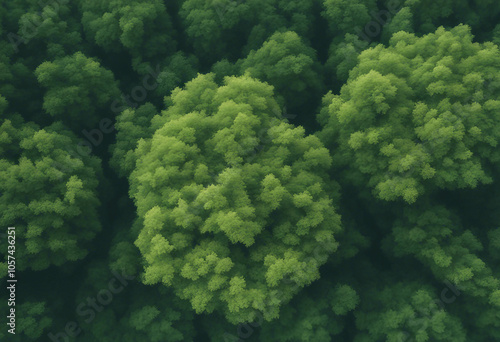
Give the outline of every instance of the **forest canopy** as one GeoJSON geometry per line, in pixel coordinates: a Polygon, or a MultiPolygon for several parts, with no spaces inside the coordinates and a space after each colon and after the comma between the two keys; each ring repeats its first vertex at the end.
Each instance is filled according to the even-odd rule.
{"type": "Polygon", "coordinates": [[[411,342],[487,342],[500,340],[500,3],[495,1],[361,0],[114,0],[10,0],[0,5],[0,279],[8,290],[1,293],[2,325],[0,340],[27,342],[165,342],[169,341],[256,342],[411,342]]]}

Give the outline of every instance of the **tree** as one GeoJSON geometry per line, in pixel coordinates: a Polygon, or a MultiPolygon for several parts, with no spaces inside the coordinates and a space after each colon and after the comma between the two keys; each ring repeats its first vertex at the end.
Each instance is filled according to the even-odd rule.
{"type": "Polygon", "coordinates": [[[310,102],[314,95],[322,92],[322,87],[321,66],[317,60],[316,55],[314,50],[305,44],[302,40],[295,32],[290,31],[282,33],[275,33],[256,51],[252,50],[247,57],[241,63],[241,67],[242,73],[248,73],[250,76],[269,83],[275,87],[276,93],[284,97],[286,103],[291,107],[295,107],[310,102]]]}
{"type": "Polygon", "coordinates": [[[109,52],[118,53],[126,51],[135,59],[132,65],[137,65],[143,60],[149,60],[171,54],[176,50],[175,36],[171,18],[163,1],[159,0],[149,1],[140,0],[126,1],[122,0],[109,2],[93,1],[79,1],[82,18],[82,24],[86,33],[96,44],[109,52]]]}
{"type": "Polygon", "coordinates": [[[144,284],[160,284],[173,288],[178,296],[189,300],[196,313],[221,312],[232,323],[251,321],[261,314],[267,321],[277,317],[280,305],[289,301],[297,290],[319,278],[318,268],[338,246],[333,235],[340,231],[340,220],[327,193],[337,188],[327,179],[325,171],[330,165],[330,155],[315,136],[305,136],[302,127],[295,128],[274,115],[277,104],[273,98],[272,87],[246,76],[225,78],[225,85],[218,87],[212,74],[198,76],[182,90],[176,88],[171,97],[172,105],[152,120],[154,136],[138,141],[136,166],[130,177],[131,193],[143,224],[136,243],[145,261],[144,284]],[[322,243],[325,253],[316,258],[313,251],[322,243]],[[286,284],[285,278],[291,279],[297,286],[286,284]]]}
{"type": "Polygon", "coordinates": [[[117,131],[116,140],[116,144],[112,145],[111,149],[112,153],[111,164],[119,175],[123,177],[129,175],[134,169],[137,157],[134,153],[136,147],[139,140],[147,138],[152,135],[151,124],[151,120],[157,113],[156,108],[151,103],[147,103],[136,109],[128,108],[118,115],[115,127],[117,131]]]}
{"type": "Polygon", "coordinates": [[[203,55],[205,60],[211,64],[222,58],[234,60],[241,57],[253,49],[257,49],[273,34],[277,31],[285,31],[292,30],[307,38],[312,38],[311,22],[312,21],[315,0],[295,0],[291,1],[275,0],[271,1],[257,0],[213,0],[209,1],[195,0],[183,1],[180,13],[186,33],[190,39],[198,55],[203,55]]]}
{"type": "MultiPolygon", "coordinates": [[[[495,22],[495,18],[500,14],[500,7],[497,2],[489,0],[482,0],[472,3],[462,0],[457,1],[447,0],[439,2],[440,3],[427,0],[407,0],[400,3],[401,11],[396,16],[400,20],[404,17],[410,20],[404,25],[410,30],[423,34],[430,33],[436,30],[438,26],[443,25],[449,27],[460,23],[465,24],[471,27],[474,34],[482,41],[491,40],[491,23],[495,22]],[[407,14],[411,11],[411,15],[407,14]]],[[[389,7],[392,0],[386,1],[386,7],[389,7]]]]}
{"type": "Polygon", "coordinates": [[[357,65],[359,56],[362,51],[370,47],[375,45],[375,43],[371,43],[364,41],[362,41],[360,37],[353,34],[346,34],[344,39],[337,39],[330,45],[329,52],[329,57],[325,65],[325,71],[328,78],[329,84],[338,86],[339,87],[345,84],[349,77],[350,71],[357,65]]]}
{"type": "Polygon", "coordinates": [[[75,9],[73,4],[70,2],[54,0],[50,2],[28,1],[31,3],[28,8],[24,8],[23,15],[19,18],[17,36],[13,37],[16,46],[15,50],[28,55],[22,62],[34,69],[38,65],[40,60],[45,60],[57,58],[62,58],[70,54],[88,49],[88,44],[84,44],[82,37],[82,28],[79,18],[75,18],[72,13],[75,9]],[[18,43],[22,41],[22,45],[18,43]]]}
{"type": "Polygon", "coordinates": [[[69,126],[74,128],[81,127],[94,127],[103,116],[103,111],[106,111],[119,96],[119,89],[112,72],[102,67],[99,62],[78,52],[71,56],[64,57],[51,62],[44,62],[35,71],[38,81],[46,90],[43,105],[44,110],[57,120],[61,120],[69,126]]]}
{"type": "Polygon", "coordinates": [[[322,279],[320,282],[316,282],[311,288],[306,288],[307,292],[300,294],[289,307],[283,308],[283,313],[279,319],[275,321],[263,324],[260,339],[262,341],[277,341],[281,342],[302,341],[338,341],[340,337],[334,337],[343,331],[346,323],[345,316],[357,307],[359,303],[359,295],[349,286],[344,284],[335,286],[336,285],[322,279]]]}
{"type": "Polygon", "coordinates": [[[171,93],[175,88],[180,87],[195,77],[196,77],[198,68],[198,59],[193,55],[186,56],[180,51],[167,60],[167,65],[162,70],[157,80],[158,86],[154,91],[161,97],[171,93]]]}
{"type": "MultiPolygon", "coordinates": [[[[500,341],[500,29],[500,2],[493,0],[76,0],[10,0],[0,2],[0,100],[0,278],[16,277],[16,341],[134,342],[138,341],[289,342],[425,342],[500,341]],[[8,233],[16,231],[15,251],[8,233]],[[96,146],[97,158],[89,155],[96,146]]],[[[10,304],[11,291],[0,294],[0,301],[10,304]]],[[[12,332],[2,329],[0,341],[8,340],[12,332]]]]}
{"type": "Polygon", "coordinates": [[[492,338],[500,336],[500,326],[495,318],[500,314],[500,302],[496,299],[500,291],[500,281],[492,269],[487,259],[481,256],[481,251],[485,248],[476,236],[481,236],[481,231],[462,228],[460,217],[444,207],[431,203],[406,209],[403,216],[394,223],[392,234],[387,236],[384,245],[385,249],[397,257],[413,256],[431,270],[435,277],[442,282],[451,283],[467,296],[475,299],[463,307],[466,311],[479,316],[473,323],[479,330],[487,328],[488,332],[486,335],[492,338]],[[478,312],[478,307],[482,308],[478,312]]]}
{"type": "MultiPolygon", "coordinates": [[[[76,138],[59,123],[41,129],[34,124],[24,122],[17,115],[11,120],[2,120],[0,127],[0,202],[0,224],[4,227],[16,227],[16,250],[17,270],[21,271],[27,269],[42,270],[52,265],[61,265],[69,261],[74,261],[84,258],[88,252],[88,244],[101,228],[97,213],[97,209],[100,203],[97,197],[96,188],[102,176],[99,158],[79,155],[65,149],[79,144],[76,138]]],[[[0,246],[7,252],[6,239],[2,239],[0,246]]],[[[7,271],[6,263],[2,262],[2,277],[7,271]]],[[[7,253],[2,259],[7,260],[7,253]]]]}
{"type": "Polygon", "coordinates": [[[430,287],[418,282],[399,282],[395,280],[387,285],[375,287],[373,283],[362,292],[361,305],[356,314],[356,324],[357,332],[353,341],[357,342],[394,341],[466,341],[466,335],[463,327],[458,319],[447,312],[437,301],[438,297],[430,287]],[[363,300],[365,295],[368,300],[363,300]]]}
{"type": "Polygon", "coordinates": [[[340,88],[347,80],[349,72],[357,63],[357,58],[362,51],[375,44],[379,39],[380,29],[380,23],[373,20],[372,15],[376,13],[377,5],[375,0],[357,0],[353,1],[341,0],[323,0],[321,16],[327,21],[328,28],[327,32],[323,32],[326,38],[323,44],[329,44],[328,54],[328,58],[325,64],[325,68],[327,79],[327,85],[340,88]],[[375,24],[373,27],[369,25],[375,24]]]}
{"type": "Polygon", "coordinates": [[[130,279],[135,275],[124,273],[116,269],[110,269],[103,260],[91,264],[88,268],[88,274],[77,295],[75,305],[80,308],[82,314],[78,318],[78,326],[86,333],[82,333],[77,337],[78,342],[97,341],[107,342],[112,341],[134,342],[145,338],[149,341],[155,342],[172,341],[193,341],[195,330],[193,326],[193,314],[189,310],[189,303],[182,301],[163,286],[148,287],[139,283],[134,279],[130,279]],[[97,309],[88,301],[97,298],[97,309]],[[115,291],[111,293],[109,283],[114,279],[112,285],[115,291]],[[111,298],[101,295],[106,291],[111,294],[111,298]],[[105,301],[99,302],[100,294],[105,301]],[[116,273],[122,277],[117,279],[116,273]]]}
{"type": "Polygon", "coordinates": [[[495,44],[500,45],[500,24],[496,26],[493,32],[493,38],[492,40],[495,44]]]}
{"type": "MultiPolygon", "coordinates": [[[[20,303],[18,302],[16,306],[16,325],[15,332],[17,336],[22,336],[22,341],[39,341],[43,334],[45,334],[51,326],[53,321],[52,316],[53,312],[48,307],[50,306],[45,302],[38,302],[24,301],[24,300],[20,303]]],[[[13,335],[6,331],[11,329],[7,324],[7,329],[0,331],[0,337],[5,340],[13,335]]],[[[3,302],[7,302],[7,298],[2,298],[3,302]]]]}
{"type": "Polygon", "coordinates": [[[500,54],[496,45],[489,43],[481,44],[473,43],[469,28],[465,26],[459,26],[449,31],[441,28],[434,33],[418,38],[412,34],[400,32],[393,36],[389,47],[378,46],[364,51],[359,58],[359,64],[351,71],[349,80],[338,95],[328,94],[325,98],[319,121],[324,127],[319,136],[334,152],[334,166],[351,166],[344,174],[353,184],[371,189],[378,198],[385,200],[403,200],[409,203],[415,202],[423,193],[443,189],[475,188],[480,184],[492,183],[490,163],[499,163],[500,155],[496,147],[500,138],[498,108],[500,104],[496,99],[499,93],[498,75],[495,71],[500,62],[500,54]]]}
{"type": "Polygon", "coordinates": [[[343,0],[323,0],[323,6],[324,10],[321,14],[327,19],[331,30],[334,34],[345,33],[354,33],[353,31],[357,29],[362,28],[371,20],[370,15],[370,11],[373,11],[376,7],[376,2],[373,0],[357,0],[353,1],[343,0]]]}
{"type": "Polygon", "coordinates": [[[436,2],[425,0],[386,0],[382,1],[366,0],[349,1],[345,0],[323,0],[322,4],[323,10],[321,14],[328,21],[329,28],[325,44],[330,44],[326,69],[334,80],[329,86],[340,87],[347,81],[348,73],[357,63],[357,57],[363,51],[380,43],[387,45],[392,35],[401,31],[422,35],[432,33],[440,26],[451,28],[460,23],[469,25],[478,41],[487,41],[493,39],[491,24],[500,12],[500,7],[489,0],[475,2],[472,7],[468,1],[444,1],[436,2]]]}

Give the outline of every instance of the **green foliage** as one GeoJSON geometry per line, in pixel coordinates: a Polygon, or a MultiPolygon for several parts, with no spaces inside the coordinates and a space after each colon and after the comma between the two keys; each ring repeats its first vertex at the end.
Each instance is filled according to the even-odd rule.
{"type": "Polygon", "coordinates": [[[473,43],[468,27],[460,26],[450,31],[439,29],[436,33],[419,38],[412,34],[401,32],[392,37],[389,47],[378,46],[363,52],[359,58],[359,64],[351,71],[349,81],[343,88],[340,95],[327,95],[319,120],[325,126],[320,136],[329,147],[337,146],[333,155],[337,166],[346,165],[352,166],[345,176],[357,184],[372,189],[376,197],[385,200],[395,200],[402,199],[409,203],[415,202],[422,194],[439,189],[475,188],[480,184],[489,184],[492,180],[487,164],[500,162],[497,145],[500,137],[497,127],[500,123],[497,98],[499,92],[498,73],[494,72],[496,64],[500,63],[500,54],[496,45],[473,43]]]}
{"type": "MultiPolygon", "coordinates": [[[[493,273],[486,261],[481,255],[483,248],[481,243],[471,230],[466,230],[461,227],[457,216],[453,215],[443,207],[434,205],[429,207],[408,209],[405,213],[404,218],[395,222],[392,233],[385,242],[385,247],[399,257],[409,255],[413,256],[424,264],[430,269],[437,279],[450,282],[463,291],[475,299],[475,307],[482,305],[482,318],[478,320],[483,328],[487,326],[491,332],[500,333],[498,323],[491,317],[497,317],[500,313],[497,297],[500,289],[500,280],[493,273]]],[[[495,243],[494,236],[491,242],[495,243]]]]}
{"type": "Polygon", "coordinates": [[[127,176],[133,171],[137,157],[134,153],[136,147],[139,140],[149,137],[153,133],[150,128],[151,120],[157,113],[156,109],[152,104],[148,103],[136,109],[125,109],[117,118],[117,123],[114,125],[117,130],[116,144],[112,146],[112,151],[113,155],[110,162],[121,176],[127,176]]]}
{"type": "Polygon", "coordinates": [[[99,46],[110,52],[119,52],[126,51],[138,60],[147,59],[172,53],[175,49],[176,44],[173,38],[174,34],[172,22],[164,4],[161,0],[146,1],[142,0],[124,1],[114,1],[104,2],[96,0],[83,0],[79,2],[82,15],[82,24],[86,34],[91,39],[99,46]]]}
{"type": "Polygon", "coordinates": [[[359,297],[355,291],[348,285],[338,285],[334,289],[332,285],[325,281],[320,288],[319,284],[307,290],[313,295],[305,293],[300,295],[297,299],[293,301],[288,309],[281,314],[279,320],[264,324],[260,335],[261,341],[278,341],[282,342],[293,341],[332,341],[338,339],[331,337],[339,334],[344,328],[345,324],[345,320],[344,316],[354,309],[359,303],[359,297]]]}
{"type": "Polygon", "coordinates": [[[280,305],[289,300],[297,291],[283,281],[288,276],[301,288],[319,277],[318,267],[326,261],[326,256],[319,258],[311,257],[318,242],[326,244],[327,255],[337,249],[334,234],[340,230],[339,216],[335,212],[326,191],[330,188],[324,170],[331,164],[328,152],[314,136],[305,136],[303,128],[295,128],[275,117],[274,113],[277,106],[270,86],[248,77],[226,78],[224,86],[218,87],[210,74],[200,76],[187,84],[185,90],[176,89],[171,97],[173,105],[152,120],[157,129],[152,138],[140,141],[136,151],[138,157],[135,169],[130,176],[131,192],[144,223],[136,243],[145,259],[144,283],[149,284],[161,283],[173,287],[179,297],[189,299],[196,313],[222,311],[228,320],[235,323],[249,321],[260,311],[267,321],[277,317],[280,305]],[[283,291],[282,299],[272,299],[274,291],[283,291]]]}
{"type": "MultiPolygon", "coordinates": [[[[19,339],[17,341],[40,341],[42,334],[47,333],[48,329],[52,326],[53,320],[51,316],[53,315],[46,302],[36,302],[24,301],[21,303],[16,305],[16,334],[19,339]]],[[[11,334],[6,331],[11,328],[6,324],[7,329],[2,329],[0,332],[0,337],[3,340],[11,339],[11,334]]],[[[6,310],[6,314],[10,314],[9,307],[5,306],[6,310]]],[[[3,302],[7,302],[7,298],[2,298],[3,302]]]]}
{"type": "MultiPolygon", "coordinates": [[[[491,23],[496,23],[496,19],[500,13],[500,6],[497,2],[490,0],[483,0],[472,2],[461,0],[457,1],[447,0],[438,2],[427,0],[405,0],[403,5],[405,21],[410,18],[408,11],[412,12],[411,28],[416,32],[425,33],[429,33],[436,30],[439,25],[454,25],[461,23],[469,25],[472,29],[474,33],[481,37],[481,40],[487,39],[491,39],[491,23]]],[[[409,28],[409,22],[404,25],[405,29],[409,28]]],[[[402,20],[401,16],[398,21],[402,20]]]]}
{"type": "Polygon", "coordinates": [[[321,76],[321,67],[316,58],[314,50],[306,45],[296,33],[291,31],[283,33],[276,33],[269,38],[258,51],[251,51],[246,59],[242,61],[241,66],[242,73],[248,73],[250,76],[269,83],[275,87],[276,93],[281,95],[285,98],[285,103],[295,106],[307,103],[311,96],[308,94],[314,94],[320,92],[322,83],[321,76]]]}
{"type": "Polygon", "coordinates": [[[182,18],[186,33],[192,41],[198,55],[202,55],[207,59],[216,62],[218,58],[230,57],[231,59],[240,57],[242,51],[246,54],[252,49],[256,49],[275,32],[291,30],[310,38],[312,14],[315,0],[294,0],[290,1],[280,0],[269,1],[265,0],[212,0],[208,1],[200,0],[187,0],[182,3],[180,14],[182,18]]]}
{"type": "MultiPolygon", "coordinates": [[[[4,328],[0,332],[0,340],[93,342],[98,341],[351,342],[500,341],[500,52],[500,2],[493,0],[172,0],[80,0],[8,0],[0,4],[0,118],[0,279],[16,276],[16,337],[4,328]],[[15,253],[9,245],[6,227],[16,227],[15,253]]],[[[10,291],[0,295],[0,301],[7,304],[10,291]]]]}
{"type": "Polygon", "coordinates": [[[376,8],[376,4],[374,0],[356,0],[352,1],[346,0],[323,0],[323,6],[324,10],[322,14],[327,20],[332,31],[336,33],[352,33],[356,29],[363,29],[366,24],[370,22],[370,10],[374,10],[376,8]]]}
{"type": "Polygon", "coordinates": [[[95,127],[101,117],[103,111],[107,110],[111,106],[111,102],[119,96],[119,91],[112,72],[102,67],[99,62],[78,52],[74,55],[58,59],[53,62],[44,62],[35,71],[38,81],[46,90],[43,105],[44,110],[52,116],[72,127],[95,127]]]}
{"type": "Polygon", "coordinates": [[[172,92],[175,88],[180,86],[194,78],[197,74],[197,65],[198,63],[196,57],[192,55],[186,56],[182,53],[177,53],[170,58],[167,66],[163,69],[159,75],[158,85],[156,93],[163,96],[172,92]]]}
{"type": "Polygon", "coordinates": [[[403,7],[396,13],[392,19],[384,28],[383,34],[384,42],[388,42],[393,35],[398,32],[403,31],[410,33],[414,33],[414,30],[412,26],[413,22],[413,18],[414,14],[409,7],[403,7]]]}
{"type": "Polygon", "coordinates": [[[357,35],[347,33],[344,40],[338,42],[333,42],[330,47],[330,54],[325,66],[326,71],[330,73],[330,77],[346,83],[349,76],[349,72],[357,65],[359,54],[370,46],[369,42],[364,41],[357,35]]]}
{"type": "Polygon", "coordinates": [[[18,40],[23,42],[23,44],[18,45],[16,50],[28,50],[34,54],[28,59],[33,68],[38,65],[34,65],[41,60],[41,53],[48,59],[61,58],[83,49],[82,31],[80,21],[71,14],[75,10],[69,1],[35,2],[34,0],[29,11],[25,13],[19,18],[18,25],[17,37],[13,38],[17,44],[18,40]]]}
{"type": "Polygon", "coordinates": [[[35,303],[27,302],[20,305],[19,310],[19,315],[21,319],[18,324],[17,329],[19,329],[19,333],[24,335],[31,340],[37,340],[47,328],[51,326],[52,322],[52,318],[48,315],[49,313],[46,307],[46,302],[37,302],[35,303]]]}
{"type": "Polygon", "coordinates": [[[240,74],[240,68],[238,64],[239,63],[232,63],[226,59],[223,59],[213,64],[211,71],[215,76],[215,80],[217,84],[222,84],[225,77],[228,76],[236,76],[240,74]]]}
{"type": "MultiPolygon", "coordinates": [[[[16,227],[16,251],[17,269],[21,271],[27,269],[42,270],[52,265],[61,265],[66,262],[80,260],[88,254],[88,242],[92,240],[101,227],[97,213],[97,208],[100,203],[96,195],[96,188],[102,175],[99,158],[79,155],[64,149],[79,144],[73,134],[57,123],[42,129],[31,123],[25,123],[16,116],[13,120],[3,120],[0,129],[0,191],[2,195],[0,199],[0,224],[4,227],[16,227]]],[[[3,238],[0,243],[1,249],[7,251],[7,241],[3,238]]],[[[7,253],[2,259],[7,260],[7,253]]]]}
{"type": "Polygon", "coordinates": [[[85,333],[78,337],[78,342],[97,341],[107,342],[114,341],[133,342],[143,340],[155,342],[172,341],[193,341],[194,330],[192,324],[193,315],[189,310],[189,304],[181,301],[170,293],[165,288],[159,287],[149,288],[130,279],[130,274],[120,272],[114,273],[102,262],[92,264],[89,268],[88,275],[77,296],[76,306],[81,308],[83,315],[79,315],[79,326],[85,333]],[[99,298],[99,294],[109,291],[110,287],[116,290],[111,295],[111,299],[107,305],[96,304],[99,310],[94,310],[87,298],[99,298]],[[128,280],[119,279],[116,275],[126,276],[128,280]]]}
{"type": "Polygon", "coordinates": [[[437,297],[430,288],[421,283],[415,282],[409,282],[403,283],[399,282],[392,285],[387,285],[382,288],[376,287],[363,289],[360,310],[356,314],[356,324],[358,331],[353,341],[358,342],[373,342],[382,340],[390,342],[409,341],[423,342],[428,341],[453,341],[462,342],[467,341],[464,329],[457,318],[452,316],[436,301],[437,297]],[[363,300],[364,295],[371,300],[363,300]]]}
{"type": "Polygon", "coordinates": [[[495,44],[500,45],[500,24],[496,26],[493,32],[493,38],[492,40],[495,44]]]}

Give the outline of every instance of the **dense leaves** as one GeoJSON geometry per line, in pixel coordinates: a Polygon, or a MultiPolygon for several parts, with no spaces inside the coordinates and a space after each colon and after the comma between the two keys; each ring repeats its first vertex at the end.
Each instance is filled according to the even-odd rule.
{"type": "Polygon", "coordinates": [[[248,77],[226,78],[224,86],[217,87],[211,74],[197,77],[187,84],[185,90],[174,90],[171,101],[173,105],[152,120],[158,127],[152,138],[140,141],[135,152],[138,156],[135,169],[130,176],[131,190],[144,224],[136,243],[147,261],[144,278],[146,284],[162,283],[175,288],[179,296],[189,300],[197,313],[223,310],[228,320],[235,322],[253,321],[257,312],[263,312],[266,320],[277,317],[279,306],[297,292],[283,282],[287,276],[301,287],[318,278],[318,268],[327,258],[313,258],[314,247],[322,242],[330,253],[338,246],[333,234],[340,229],[339,217],[335,212],[327,192],[336,190],[326,179],[324,171],[331,163],[328,152],[315,136],[305,136],[303,128],[294,128],[275,116],[279,105],[274,101],[271,87],[248,77]],[[271,301],[272,291],[284,291],[284,298],[276,302],[271,301]]]}
{"type": "MultiPolygon", "coordinates": [[[[76,146],[77,142],[73,134],[57,123],[49,127],[42,129],[31,123],[25,123],[16,116],[13,120],[3,120],[0,129],[0,188],[2,195],[0,201],[1,214],[0,219],[1,225],[5,227],[16,227],[16,252],[17,266],[19,270],[29,269],[42,270],[54,264],[58,265],[83,258],[88,254],[89,243],[101,228],[97,212],[100,202],[97,197],[96,188],[102,175],[99,159],[67,150],[67,146],[76,146]]],[[[2,277],[6,274],[7,265],[2,263],[2,277]]],[[[7,241],[3,240],[0,245],[7,251],[7,241]]]]}
{"type": "Polygon", "coordinates": [[[133,66],[144,59],[148,60],[174,51],[176,47],[171,19],[163,2],[159,0],[151,1],[138,0],[132,1],[112,1],[108,2],[83,0],[79,2],[82,14],[82,25],[87,36],[94,41],[96,45],[114,53],[126,51],[134,58],[133,66]]]}
{"type": "Polygon", "coordinates": [[[276,92],[284,97],[286,104],[295,107],[310,102],[315,93],[321,92],[322,77],[321,74],[321,66],[317,61],[315,51],[303,43],[298,35],[294,32],[287,32],[283,33],[277,33],[272,36],[265,42],[261,48],[255,51],[251,51],[246,59],[242,61],[241,66],[242,72],[246,73],[250,76],[269,83],[274,86],[276,92]]]}
{"type": "Polygon", "coordinates": [[[493,182],[487,165],[500,162],[497,146],[500,138],[500,133],[497,128],[500,123],[498,95],[499,91],[498,74],[493,71],[500,65],[500,54],[497,46],[490,43],[483,45],[474,43],[467,27],[461,26],[449,31],[441,29],[420,39],[411,34],[401,32],[393,36],[389,47],[378,46],[363,52],[359,58],[359,63],[351,72],[349,81],[339,95],[328,94],[324,101],[324,108],[319,118],[325,127],[321,135],[329,147],[336,143],[340,146],[334,153],[334,160],[338,161],[337,166],[351,165],[345,175],[361,186],[371,188],[376,196],[385,200],[402,199],[411,204],[423,194],[436,188],[445,189],[474,188],[479,185],[493,182]]]}
{"type": "Polygon", "coordinates": [[[500,341],[500,24],[500,3],[493,0],[468,1],[464,0],[127,0],[9,0],[0,6],[0,279],[17,279],[14,306],[12,289],[0,294],[3,317],[0,341],[100,341],[327,342],[500,341]],[[10,309],[15,309],[15,336],[11,324],[10,309]]]}
{"type": "Polygon", "coordinates": [[[99,62],[78,52],[74,55],[58,59],[53,62],[43,62],[35,71],[38,81],[46,90],[43,106],[44,110],[57,119],[73,127],[93,127],[97,125],[101,111],[111,106],[112,101],[118,97],[119,91],[112,73],[101,66],[99,62]]]}

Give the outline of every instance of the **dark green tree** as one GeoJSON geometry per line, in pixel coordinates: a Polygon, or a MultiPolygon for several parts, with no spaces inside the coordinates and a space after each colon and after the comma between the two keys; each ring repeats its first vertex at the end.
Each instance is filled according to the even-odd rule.
{"type": "Polygon", "coordinates": [[[104,2],[96,0],[89,1],[83,0],[79,2],[82,17],[82,24],[87,37],[100,47],[111,53],[120,53],[127,52],[133,59],[132,65],[136,67],[143,61],[150,61],[155,58],[164,57],[175,52],[176,47],[175,36],[171,18],[163,1],[159,0],[147,1],[141,0],[104,2]]]}
{"type": "Polygon", "coordinates": [[[221,58],[228,58],[234,60],[243,56],[253,49],[257,49],[273,34],[278,30],[283,31],[292,30],[310,39],[312,35],[312,24],[315,0],[294,0],[290,1],[278,0],[267,1],[261,0],[212,0],[208,1],[196,0],[183,1],[180,13],[186,33],[195,49],[198,55],[203,55],[204,59],[212,63],[221,58]]]}
{"type": "Polygon", "coordinates": [[[81,332],[75,341],[81,342],[100,341],[104,342],[115,341],[133,342],[145,339],[152,342],[175,341],[192,341],[195,333],[192,323],[193,316],[188,303],[182,301],[163,286],[148,287],[141,284],[135,279],[137,275],[108,267],[105,262],[95,262],[88,266],[88,274],[77,295],[75,304],[79,313],[77,319],[81,332]],[[106,292],[112,295],[107,297],[102,294],[106,292]],[[92,305],[92,299],[96,300],[96,306],[92,305]],[[103,297],[105,301],[98,300],[103,297]]]}
{"type": "Polygon", "coordinates": [[[85,127],[94,128],[98,123],[100,119],[110,117],[113,113],[110,109],[113,101],[119,98],[120,93],[112,72],[102,67],[99,62],[78,52],[71,56],[64,57],[51,62],[44,62],[35,70],[38,81],[46,90],[43,105],[44,110],[57,120],[61,120],[69,126],[73,128],[85,127]]]}
{"type": "Polygon", "coordinates": [[[284,98],[284,102],[290,107],[295,108],[306,103],[310,103],[315,94],[322,93],[322,68],[318,61],[314,50],[305,44],[302,40],[295,32],[290,31],[282,33],[276,33],[269,38],[258,50],[252,50],[247,57],[241,63],[241,71],[259,80],[267,82],[275,87],[275,91],[284,98]]]}

